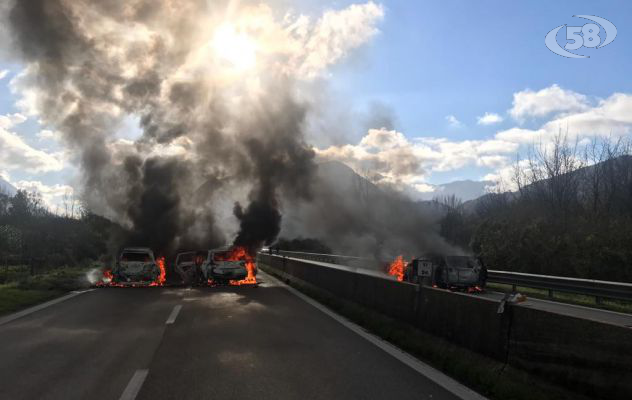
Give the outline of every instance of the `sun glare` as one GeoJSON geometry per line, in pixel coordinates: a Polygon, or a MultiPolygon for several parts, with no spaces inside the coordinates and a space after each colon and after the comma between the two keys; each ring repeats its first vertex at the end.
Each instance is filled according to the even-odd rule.
{"type": "Polygon", "coordinates": [[[243,33],[238,32],[232,24],[224,24],[216,29],[212,41],[212,47],[216,56],[221,60],[227,62],[233,67],[240,70],[246,70],[252,68],[256,65],[256,44],[250,37],[243,33]]]}

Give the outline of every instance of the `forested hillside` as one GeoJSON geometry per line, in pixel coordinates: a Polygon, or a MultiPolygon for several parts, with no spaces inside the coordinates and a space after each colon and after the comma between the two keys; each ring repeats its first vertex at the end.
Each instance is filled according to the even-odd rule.
{"type": "Polygon", "coordinates": [[[464,204],[453,198],[443,202],[448,212],[441,222],[441,233],[451,242],[470,249],[483,258],[489,268],[620,281],[632,281],[632,160],[629,143],[594,142],[585,146],[571,145],[561,138],[548,149],[534,149],[527,159],[517,163],[512,183],[518,188],[515,192],[493,193],[464,204]]]}
{"type": "Polygon", "coordinates": [[[12,197],[0,193],[0,265],[28,265],[34,273],[61,266],[83,266],[104,256],[107,252],[108,234],[118,227],[105,219],[87,212],[79,212],[78,216],[59,216],[48,211],[43,205],[40,197],[36,194],[31,194],[24,191],[19,191],[12,197]]]}

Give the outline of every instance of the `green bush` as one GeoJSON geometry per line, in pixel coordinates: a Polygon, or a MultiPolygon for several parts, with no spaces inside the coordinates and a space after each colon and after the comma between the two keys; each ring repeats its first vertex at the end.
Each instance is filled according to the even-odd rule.
{"type": "Polygon", "coordinates": [[[45,274],[24,277],[18,281],[17,288],[22,289],[49,290],[57,290],[70,291],[89,287],[89,283],[86,278],[86,269],[64,267],[63,268],[59,268],[45,274]]]}

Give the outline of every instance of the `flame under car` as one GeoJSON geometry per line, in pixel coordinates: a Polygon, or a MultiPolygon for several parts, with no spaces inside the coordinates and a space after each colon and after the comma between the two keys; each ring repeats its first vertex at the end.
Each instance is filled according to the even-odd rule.
{"type": "Polygon", "coordinates": [[[244,248],[238,247],[227,247],[219,249],[179,253],[176,259],[175,269],[181,277],[185,284],[205,284],[210,282],[220,284],[233,284],[256,283],[256,276],[257,270],[253,260],[249,257],[244,248]]]}
{"type": "Polygon", "coordinates": [[[150,285],[160,281],[162,275],[161,270],[155,258],[152,249],[139,247],[135,248],[124,248],[118,259],[115,267],[112,271],[112,284],[145,284],[150,285]]]}
{"type": "Polygon", "coordinates": [[[245,249],[238,247],[229,247],[227,248],[222,248],[209,251],[209,256],[207,262],[203,264],[201,269],[205,279],[224,284],[227,283],[244,281],[249,278],[253,279],[257,272],[256,267],[253,261],[249,259],[245,249]]]}

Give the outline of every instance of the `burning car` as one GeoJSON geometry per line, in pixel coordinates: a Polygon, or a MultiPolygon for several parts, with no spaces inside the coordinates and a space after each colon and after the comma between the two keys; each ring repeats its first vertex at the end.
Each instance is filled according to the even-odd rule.
{"type": "Polygon", "coordinates": [[[210,250],[183,252],[178,254],[175,263],[175,270],[181,277],[185,284],[194,284],[203,283],[240,285],[245,284],[257,284],[256,278],[257,270],[256,265],[253,259],[248,253],[244,247],[236,246],[210,250]]]}
{"type": "Polygon", "coordinates": [[[160,260],[156,260],[153,252],[150,248],[136,247],[123,249],[111,274],[112,284],[130,283],[151,285],[164,283],[164,266],[160,265],[160,260]]]}
{"type": "Polygon", "coordinates": [[[200,283],[202,277],[201,266],[204,264],[209,262],[210,258],[210,251],[191,251],[189,252],[182,252],[177,255],[175,263],[175,269],[182,279],[185,284],[190,285],[200,283]]]}
{"type": "Polygon", "coordinates": [[[257,268],[253,260],[244,247],[225,247],[208,251],[208,257],[201,265],[200,269],[203,275],[206,280],[224,284],[252,284],[256,283],[257,268]]]}
{"type": "Polygon", "coordinates": [[[400,257],[391,264],[389,274],[397,276],[399,280],[404,280],[413,283],[417,283],[455,290],[480,291],[484,288],[487,278],[487,270],[482,261],[478,258],[470,256],[425,256],[414,259],[407,263],[403,263],[400,257]],[[397,275],[393,271],[399,272],[397,275]]]}

